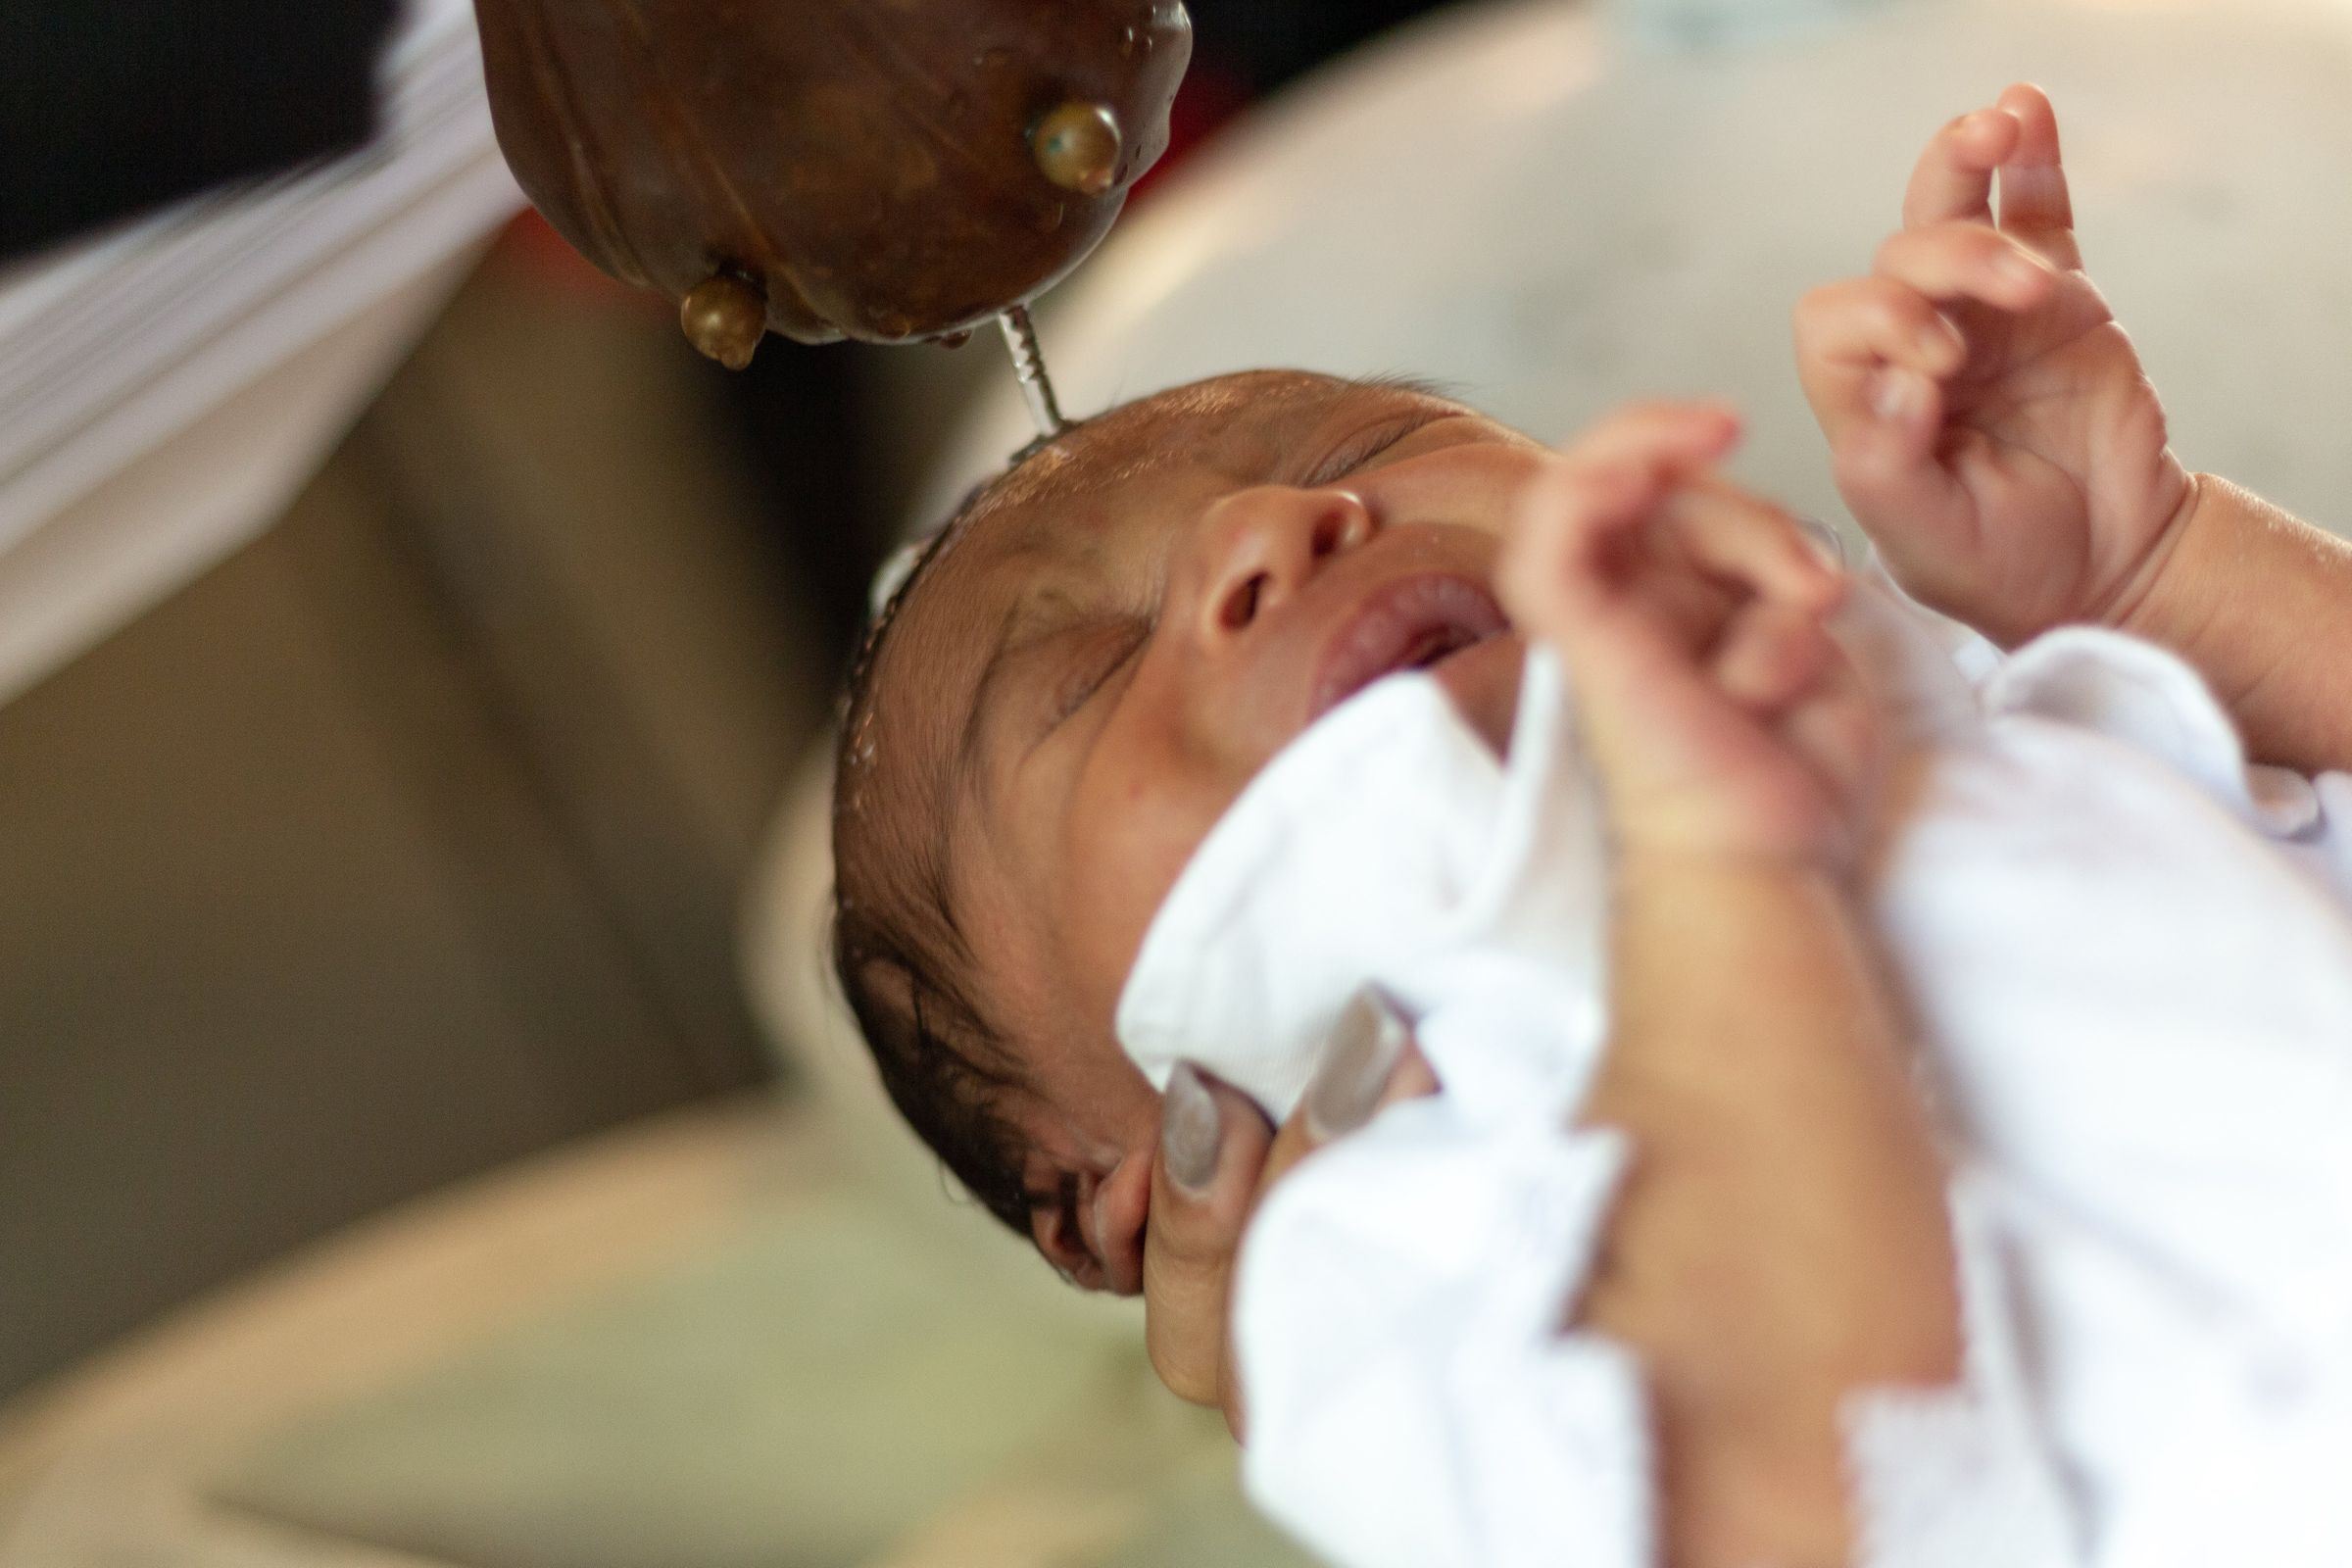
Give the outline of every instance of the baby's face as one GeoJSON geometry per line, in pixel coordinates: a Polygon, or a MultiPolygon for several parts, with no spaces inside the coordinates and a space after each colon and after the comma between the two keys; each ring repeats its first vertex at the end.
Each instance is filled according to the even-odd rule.
{"type": "Polygon", "coordinates": [[[1041,1180],[1066,1169],[1105,1171],[1152,1144],[1157,1099],[1117,1049],[1111,1026],[1117,998],[1151,919],[1200,840],[1263,764],[1320,714],[1378,677],[1403,667],[1431,667],[1474,726],[1500,750],[1513,713],[1521,653],[1492,594],[1500,527],[1543,454],[1537,444],[1466,409],[1419,392],[1275,371],[1220,379],[1130,406],[1079,429],[1022,466],[972,512],[906,596],[874,675],[876,766],[928,780],[950,907],[993,1019],[1017,1041],[1035,1090],[1013,1113],[1035,1147],[1041,1180]]]}

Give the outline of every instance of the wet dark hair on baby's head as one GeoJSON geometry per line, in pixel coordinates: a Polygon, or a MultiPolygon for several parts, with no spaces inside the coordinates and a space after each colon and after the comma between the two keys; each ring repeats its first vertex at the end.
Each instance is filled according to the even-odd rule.
{"type": "Polygon", "coordinates": [[[1032,1236],[1032,1211],[1071,1200],[1068,1192],[1031,1192],[1024,1183],[1024,1144],[1004,1105],[1024,1084],[1010,1050],[966,979],[977,967],[952,913],[944,837],[926,831],[922,797],[942,781],[878,776],[872,764],[877,677],[898,608],[921,582],[934,559],[980,504],[1023,460],[1018,457],[1005,472],[974,489],[926,548],[870,625],[850,673],[842,710],[832,823],[835,874],[831,954],[840,984],[894,1106],[977,1201],[1024,1239],[1032,1236]]]}

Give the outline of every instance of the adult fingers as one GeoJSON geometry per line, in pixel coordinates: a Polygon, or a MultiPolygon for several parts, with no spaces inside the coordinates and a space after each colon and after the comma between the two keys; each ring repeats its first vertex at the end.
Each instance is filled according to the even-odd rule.
{"type": "Polygon", "coordinates": [[[1162,1125],[1144,1244],[1144,1294],[1147,1305],[1147,1348],[1155,1370],[1171,1392],[1195,1403],[1211,1404],[1219,1400],[1227,1355],[1226,1315],[1234,1257],[1256,1197],[1274,1134],[1265,1117],[1245,1094],[1180,1063],[1163,1097],[1162,1125]]]}
{"type": "Polygon", "coordinates": [[[1873,272],[1905,284],[1934,301],[1976,300],[2002,310],[2025,310],[2043,302],[2056,282],[2051,263],[2014,236],[1978,222],[1951,221],[1901,230],[1883,243],[1873,272]]]}
{"type": "Polygon", "coordinates": [[[1394,1001],[1376,988],[1366,987],[1344,1010],[1295,1112],[1276,1132],[1259,1177],[1259,1192],[1270,1189],[1300,1160],[1325,1144],[1359,1129],[1387,1104],[1435,1092],[1436,1079],[1413,1043],[1410,1021],[1394,1001]]]}
{"type": "Polygon", "coordinates": [[[2075,219],[2062,156],[2055,110],[2045,92],[2028,82],[2009,87],[1999,100],[2001,111],[2017,120],[2021,128],[2018,142],[1999,167],[2001,227],[2015,233],[2058,267],[2078,269],[2082,263],[2074,232],[2075,219]]]}
{"type": "Polygon", "coordinates": [[[1921,292],[1889,277],[1851,278],[1814,289],[1801,299],[1791,317],[1800,383],[1826,435],[1835,443],[1854,422],[1872,417],[1869,378],[1883,367],[1897,366],[1937,381],[1956,372],[1966,361],[1968,344],[1958,328],[1921,292]]]}
{"type": "Polygon", "coordinates": [[[1993,172],[2010,156],[2022,128],[2014,117],[1997,108],[1974,111],[1949,122],[1928,144],[1914,170],[1905,194],[1903,216],[1905,226],[1912,227],[1962,220],[1990,222],[1993,172]]]}
{"type": "MultiPolygon", "coordinates": [[[[1294,1113],[1275,1134],[1259,1174],[1256,1198],[1261,1198],[1306,1156],[1327,1144],[1359,1129],[1390,1104],[1437,1093],[1439,1081],[1412,1040],[1410,1021],[1395,1002],[1376,988],[1367,987],[1351,1002],[1335,1026],[1318,1066],[1294,1113]]],[[[1218,1400],[1237,1439],[1245,1437],[1245,1395],[1230,1356],[1221,1371],[1218,1400]]]]}

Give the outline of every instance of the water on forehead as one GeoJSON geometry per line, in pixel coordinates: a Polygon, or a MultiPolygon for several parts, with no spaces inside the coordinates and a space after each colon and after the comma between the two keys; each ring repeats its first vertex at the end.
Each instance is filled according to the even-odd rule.
{"type": "Polygon", "coordinates": [[[996,486],[971,521],[976,526],[1006,512],[1021,512],[1032,525],[1044,520],[1033,514],[1099,496],[1193,462],[1220,466],[1236,455],[1226,449],[1259,435],[1264,420],[1301,407],[1326,404],[1345,394],[1348,384],[1308,372],[1247,372],[1175,389],[1103,415],[1027,461],[996,486]]]}

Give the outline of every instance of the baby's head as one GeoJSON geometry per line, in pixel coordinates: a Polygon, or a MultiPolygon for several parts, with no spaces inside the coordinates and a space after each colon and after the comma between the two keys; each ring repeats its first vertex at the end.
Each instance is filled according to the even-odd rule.
{"type": "Polygon", "coordinates": [[[1502,520],[1544,455],[1539,445],[1454,403],[1410,386],[1267,371],[1218,378],[1114,409],[1032,453],[962,507],[879,624],[852,684],[835,810],[838,969],[894,1102],[977,1199],[1082,1284],[1136,1290],[1159,1104],[1112,1033],[1116,1002],[1151,920],[1200,840],[1259,769],[1322,712],[1385,673],[1429,665],[1474,727],[1499,750],[1510,725],[1522,657],[1491,591],[1502,520]]]}

